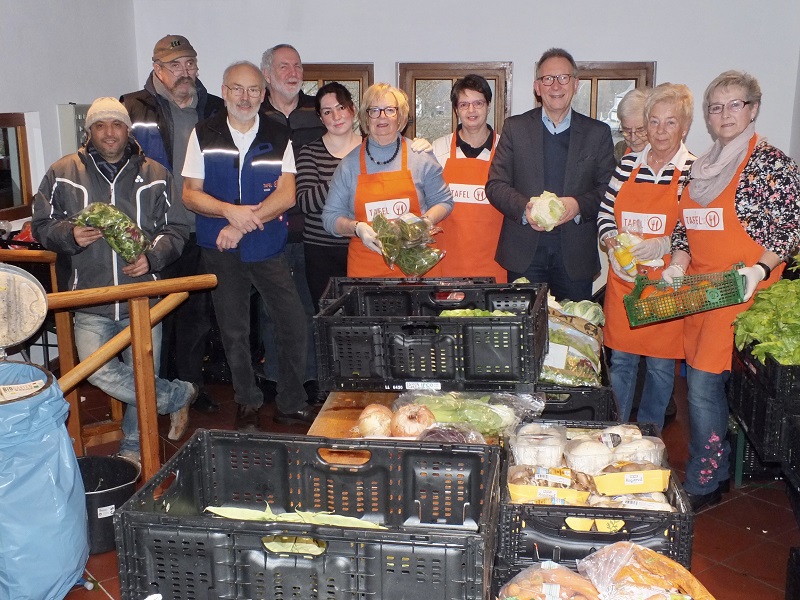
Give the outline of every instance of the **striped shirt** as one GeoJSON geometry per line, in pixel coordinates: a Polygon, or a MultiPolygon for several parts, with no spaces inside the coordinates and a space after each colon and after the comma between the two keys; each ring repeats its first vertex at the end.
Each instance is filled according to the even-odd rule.
{"type": "Polygon", "coordinates": [[[321,138],[301,147],[297,157],[296,196],[297,204],[306,217],[303,238],[304,243],[326,246],[347,246],[351,238],[334,236],[326,232],[322,224],[322,212],[328,195],[330,180],[341,160],[329,153],[321,138]]]}
{"type": "Polygon", "coordinates": [[[695,158],[686,148],[682,142],[679,150],[675,155],[659,172],[655,172],[643,162],[650,149],[649,143],[640,153],[631,153],[622,157],[608,185],[603,201],[600,206],[597,219],[599,240],[603,240],[606,236],[617,236],[618,230],[614,214],[614,206],[617,195],[623,184],[629,180],[632,173],[636,167],[640,167],[634,183],[650,183],[660,185],[670,185],[676,168],[681,170],[681,174],[678,187],[678,200],[688,179],[691,165],[695,158]]]}

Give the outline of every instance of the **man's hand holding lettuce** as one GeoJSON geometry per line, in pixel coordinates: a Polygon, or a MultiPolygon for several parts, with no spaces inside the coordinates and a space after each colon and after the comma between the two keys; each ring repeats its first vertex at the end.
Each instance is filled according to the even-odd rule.
{"type": "Polygon", "coordinates": [[[552,231],[557,225],[561,223],[567,212],[567,207],[561,198],[549,191],[545,191],[539,196],[531,197],[526,208],[526,218],[530,224],[537,226],[545,231],[552,231]]]}

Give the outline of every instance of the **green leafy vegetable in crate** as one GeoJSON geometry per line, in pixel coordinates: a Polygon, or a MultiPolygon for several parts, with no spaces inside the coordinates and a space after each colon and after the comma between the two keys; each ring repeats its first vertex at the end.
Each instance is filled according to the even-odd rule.
{"type": "Polygon", "coordinates": [[[600,343],[591,336],[553,319],[548,319],[549,350],[545,357],[539,381],[569,386],[586,386],[599,387],[601,384],[599,375],[600,371],[600,343]]]}
{"type": "Polygon", "coordinates": [[[439,316],[444,317],[482,317],[505,316],[516,316],[516,313],[496,309],[491,311],[483,309],[448,309],[442,311],[439,316]]]}
{"type": "Polygon", "coordinates": [[[753,305],[738,315],[734,323],[735,341],[737,348],[741,350],[750,343],[754,343],[753,355],[765,364],[766,354],[770,354],[778,363],[785,365],[800,365],[800,280],[780,280],[768,288],[757,293],[753,305]]]}
{"type": "Polygon", "coordinates": [[[95,202],[87,205],[74,219],[75,225],[93,227],[101,231],[105,240],[117,254],[127,262],[131,263],[147,250],[150,244],[143,232],[128,216],[112,205],[100,202],[95,202]]]}
{"type": "Polygon", "coordinates": [[[434,414],[437,423],[468,423],[486,437],[496,437],[512,432],[520,420],[513,407],[500,403],[490,403],[491,395],[485,395],[476,397],[454,392],[442,394],[412,394],[401,396],[396,402],[396,408],[409,401],[426,407],[434,414]]]}

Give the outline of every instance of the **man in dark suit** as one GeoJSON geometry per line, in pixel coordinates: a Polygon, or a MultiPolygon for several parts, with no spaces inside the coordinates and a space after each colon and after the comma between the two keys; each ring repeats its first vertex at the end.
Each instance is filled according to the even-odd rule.
{"type": "Polygon", "coordinates": [[[601,271],[598,253],[596,220],[600,203],[615,166],[611,133],[607,125],[571,110],[571,101],[578,88],[577,67],[571,55],[563,49],[553,48],[545,52],[537,64],[534,90],[543,106],[506,120],[490,170],[486,191],[489,202],[505,215],[496,256],[497,262],[508,270],[509,281],[525,276],[533,283],[547,283],[556,299],[582,300],[591,298],[593,278],[601,271]],[[534,222],[530,212],[529,199],[541,195],[545,190],[556,194],[567,210],[553,230],[548,232],[534,222]]]}

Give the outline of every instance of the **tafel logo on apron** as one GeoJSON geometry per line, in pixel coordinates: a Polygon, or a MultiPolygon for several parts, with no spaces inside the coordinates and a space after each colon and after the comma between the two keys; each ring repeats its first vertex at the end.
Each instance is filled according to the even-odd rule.
{"type": "Polygon", "coordinates": [[[686,229],[710,231],[724,231],[723,208],[685,208],[683,212],[683,219],[686,229]]]}
{"type": "Polygon", "coordinates": [[[660,235],[665,235],[666,219],[665,213],[646,213],[626,211],[622,211],[620,229],[636,232],[641,232],[645,234],[660,235]]]}
{"type": "Polygon", "coordinates": [[[410,212],[410,202],[409,198],[397,198],[364,203],[367,219],[371,223],[378,214],[382,214],[389,219],[394,219],[406,213],[410,212]]]}
{"type": "Polygon", "coordinates": [[[486,197],[484,186],[478,185],[473,185],[457,183],[450,183],[449,185],[454,201],[460,203],[483,204],[488,204],[488,201],[486,197]]]}

